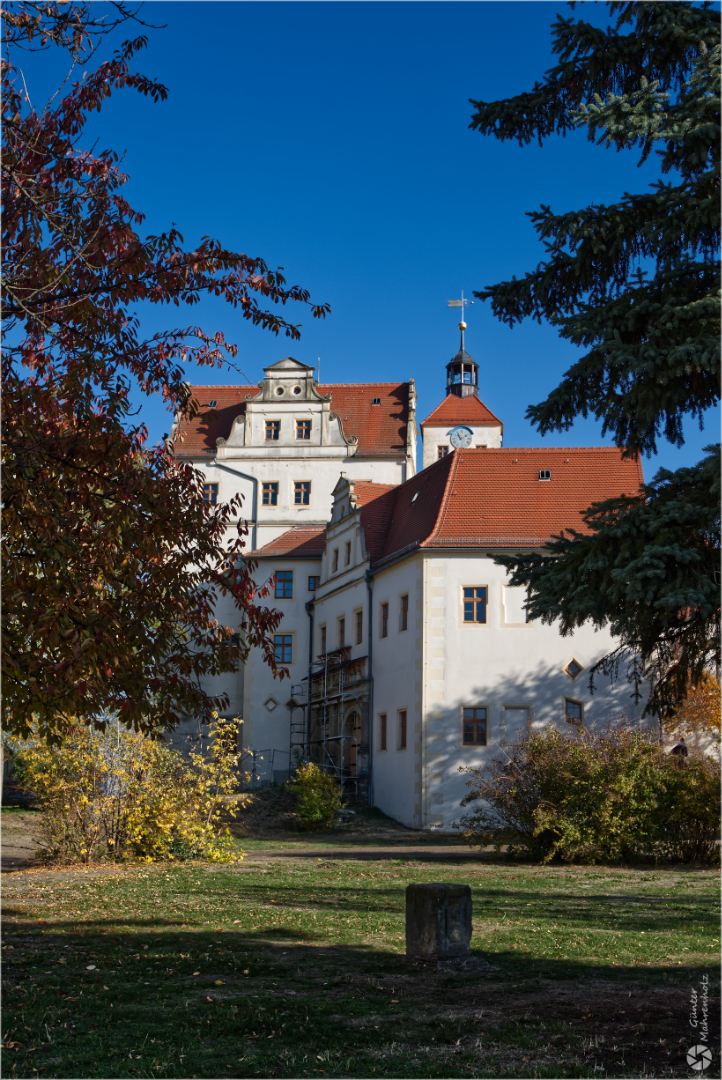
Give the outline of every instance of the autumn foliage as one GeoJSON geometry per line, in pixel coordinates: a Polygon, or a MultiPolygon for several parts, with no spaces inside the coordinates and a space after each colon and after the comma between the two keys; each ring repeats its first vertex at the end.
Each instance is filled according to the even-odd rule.
{"type": "Polygon", "coordinates": [[[704,672],[698,683],[690,689],[684,701],[664,723],[666,733],[673,738],[683,737],[693,745],[702,744],[712,745],[720,743],[721,710],[720,680],[708,672],[704,672]]]}
{"type": "Polygon", "coordinates": [[[37,827],[43,858],[55,862],[146,861],[202,858],[216,863],[242,859],[225,822],[244,803],[239,791],[243,777],[238,768],[239,755],[230,749],[237,744],[238,722],[215,718],[211,722],[208,740],[187,758],[162,742],[110,723],[104,733],[80,723],[67,734],[62,747],[50,746],[38,730],[12,744],[15,772],[43,811],[37,827]]]}
{"type": "Polygon", "coordinates": [[[473,807],[458,824],[470,844],[493,845],[546,863],[554,859],[592,863],[617,863],[642,859],[708,863],[719,857],[717,842],[720,818],[720,759],[694,753],[682,763],[663,750],[650,734],[622,722],[598,730],[583,728],[566,733],[553,726],[524,733],[485,769],[467,768],[469,791],[462,804],[473,807]]]}
{"type": "Polygon", "coordinates": [[[291,300],[310,306],[315,318],[325,315],[327,307],[310,305],[308,293],[256,258],[230,251],[209,237],[187,252],[178,231],[142,236],[143,217],[121,195],[126,178],[113,150],[83,148],[85,126],[113,92],[133,90],[159,103],[167,96],[165,87],[131,69],[134,57],[147,43],[143,35],[124,42],[111,58],[89,71],[88,62],[108,31],[137,17],[121,4],[109,5],[110,22],[96,16],[89,3],[18,3],[3,8],[6,54],[2,64],[3,421],[2,438],[4,536],[2,657],[4,680],[3,725],[17,733],[59,740],[78,722],[103,725],[103,716],[118,715],[126,726],[151,733],[191,715],[207,721],[228,702],[201,689],[200,680],[232,669],[255,646],[275,665],[269,635],[280,619],[254,590],[251,565],[241,559],[244,542],[240,500],[214,507],[204,502],[201,476],[190,465],[178,463],[166,445],[148,446],[145,426],[135,423],[131,395],[162,395],[171,413],[189,415],[197,408],[184,387],[184,364],[231,365],[237,349],[221,334],[190,325],[143,335],[142,313],[147,304],[192,307],[206,293],[220,298],[253,324],[297,339],[300,329],[277,312],[291,300]],[[64,49],[73,78],[41,112],[32,106],[16,56],[21,50],[64,49]],[[237,615],[233,626],[218,626],[214,612],[218,594],[233,598],[237,615]],[[232,634],[239,643],[235,653],[227,647],[232,634]]]}

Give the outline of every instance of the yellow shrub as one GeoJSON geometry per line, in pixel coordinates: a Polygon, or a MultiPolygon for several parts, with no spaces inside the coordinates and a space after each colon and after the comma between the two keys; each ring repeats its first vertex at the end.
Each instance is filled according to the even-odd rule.
{"type": "Polygon", "coordinates": [[[37,799],[44,812],[40,832],[47,858],[86,862],[102,858],[154,860],[197,857],[215,861],[233,861],[241,858],[227,827],[220,826],[223,815],[235,816],[237,806],[244,802],[239,790],[242,777],[238,770],[239,755],[230,749],[237,745],[238,721],[216,717],[210,727],[208,753],[196,752],[187,759],[164,744],[118,726],[102,732],[79,724],[59,746],[50,746],[37,735],[12,743],[22,781],[37,799]]]}

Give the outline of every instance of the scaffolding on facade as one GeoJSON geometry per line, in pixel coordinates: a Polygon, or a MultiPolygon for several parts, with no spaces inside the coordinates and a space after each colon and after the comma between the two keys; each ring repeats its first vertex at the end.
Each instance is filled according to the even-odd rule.
{"type": "Polygon", "coordinates": [[[351,647],[344,647],[322,655],[311,665],[310,677],[304,680],[305,685],[293,687],[289,707],[291,711],[291,735],[290,750],[292,767],[296,760],[310,759],[334,776],[342,785],[346,795],[356,800],[363,800],[368,795],[369,773],[369,728],[368,705],[369,697],[368,658],[364,656],[351,659],[351,647]]]}

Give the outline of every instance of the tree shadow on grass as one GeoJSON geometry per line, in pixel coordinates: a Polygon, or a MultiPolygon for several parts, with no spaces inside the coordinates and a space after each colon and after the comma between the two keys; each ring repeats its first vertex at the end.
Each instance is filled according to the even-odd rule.
{"type": "MultiPolygon", "coordinates": [[[[533,877],[504,882],[485,872],[472,881],[476,936],[471,961],[465,964],[418,963],[405,957],[403,932],[405,882],[383,870],[367,880],[327,863],[316,875],[284,873],[283,880],[213,868],[210,874],[119,879],[108,891],[73,903],[104,905],[91,917],[40,920],[12,902],[6,910],[4,1041],[22,1044],[6,1052],[5,1075],[207,1077],[230,1076],[594,1076],[687,1075],[686,1048],[701,1040],[689,1023],[691,990],[701,993],[701,973],[716,978],[712,965],[620,962],[621,948],[607,960],[555,955],[545,931],[556,923],[584,943],[598,930],[626,935],[626,946],[654,931],[673,947],[683,921],[717,930],[716,916],[708,896],[635,895],[586,876],[587,890],[568,877],[535,891],[533,877]],[[131,914],[157,894],[155,914],[131,914]]],[[[710,1014],[710,1047],[718,1030],[710,1014]]]]}
{"type": "MultiPolygon", "coordinates": [[[[331,942],[320,933],[302,944],[288,926],[245,931],[226,926],[181,931],[173,919],[116,919],[108,919],[74,923],[74,929],[16,923],[11,938],[19,963],[7,951],[3,974],[13,991],[6,994],[5,1039],[24,1044],[6,1053],[4,1075],[91,1076],[292,1076],[296,1075],[385,1076],[585,1076],[604,1069],[608,1075],[687,1075],[683,1052],[698,1038],[689,1025],[689,989],[700,987],[700,968],[676,969],[672,983],[657,969],[543,959],[528,952],[474,950],[468,963],[424,963],[406,958],[401,941],[385,947],[331,942]]],[[[718,1031],[710,1014],[710,1047],[718,1031]]]]}

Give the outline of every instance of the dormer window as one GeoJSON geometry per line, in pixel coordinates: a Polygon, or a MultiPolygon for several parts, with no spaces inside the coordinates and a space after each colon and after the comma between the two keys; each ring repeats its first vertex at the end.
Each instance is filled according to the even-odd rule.
{"type": "Polygon", "coordinates": [[[374,397],[372,400],[372,405],[376,406],[381,404],[381,400],[380,397],[374,397]]]}
{"type": "Polygon", "coordinates": [[[551,481],[551,470],[547,469],[539,469],[539,481],[551,481]]]}

